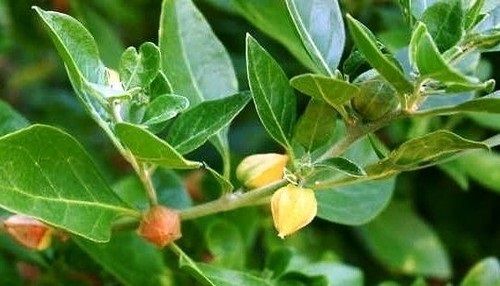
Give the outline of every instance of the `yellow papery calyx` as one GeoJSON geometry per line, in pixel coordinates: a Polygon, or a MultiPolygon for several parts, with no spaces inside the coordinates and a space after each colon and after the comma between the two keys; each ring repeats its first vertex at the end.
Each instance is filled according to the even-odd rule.
{"type": "Polygon", "coordinates": [[[267,154],[257,154],[246,157],[238,166],[236,170],[236,176],[246,187],[253,188],[258,188],[278,181],[283,178],[284,170],[288,161],[288,156],[274,153],[269,153],[267,154]]]}
{"type": "Polygon", "coordinates": [[[313,220],[317,213],[317,203],[313,189],[303,188],[290,184],[277,190],[273,195],[271,199],[271,207],[274,225],[278,232],[278,236],[282,238],[293,233],[307,225],[313,220]]]}

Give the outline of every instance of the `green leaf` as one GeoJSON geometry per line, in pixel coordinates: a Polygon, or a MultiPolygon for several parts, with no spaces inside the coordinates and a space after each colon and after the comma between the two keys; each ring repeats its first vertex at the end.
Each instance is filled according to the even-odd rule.
{"type": "Polygon", "coordinates": [[[489,95],[482,97],[473,99],[457,105],[448,107],[438,108],[425,110],[415,113],[415,115],[449,115],[461,112],[479,112],[500,114],[500,92],[496,92],[489,95]]]}
{"type": "Polygon", "coordinates": [[[119,73],[121,81],[125,90],[128,90],[135,87],[140,87],[145,88],[149,86],[157,76],[160,69],[160,52],[157,46],[149,41],[140,46],[139,52],[133,47],[128,47],[122,55],[119,66],[119,73]]]}
{"type": "Polygon", "coordinates": [[[96,242],[105,242],[109,240],[111,232],[111,224],[119,215],[137,215],[136,211],[128,208],[113,192],[103,179],[92,161],[81,145],[69,135],[55,128],[42,125],[35,125],[0,138],[0,206],[12,212],[25,214],[52,225],[96,242]]]}
{"type": "Polygon", "coordinates": [[[431,6],[441,0],[408,0],[410,3],[410,9],[412,14],[418,19],[420,19],[425,11],[431,6]]]}
{"type": "Polygon", "coordinates": [[[247,71],[249,85],[253,96],[256,109],[262,123],[271,137],[290,151],[291,149],[289,139],[292,131],[296,116],[296,98],[284,72],[278,64],[264,48],[260,46],[254,38],[247,34],[246,43],[246,49],[247,71]]]}
{"type": "Polygon", "coordinates": [[[360,227],[361,237],[375,257],[389,268],[411,275],[422,275],[440,278],[449,278],[451,274],[451,266],[446,252],[440,240],[431,228],[415,214],[407,204],[403,203],[394,202],[378,217],[367,225],[360,227]]]}
{"type": "Polygon", "coordinates": [[[209,264],[201,263],[197,263],[199,268],[215,285],[220,286],[231,286],[235,285],[256,286],[271,286],[271,283],[259,277],[250,274],[246,272],[242,272],[223,268],[217,267],[209,264]]]}
{"type": "Polygon", "coordinates": [[[170,83],[163,72],[161,71],[160,70],[156,77],[150,85],[149,87],[148,94],[151,100],[161,95],[167,94],[171,94],[172,92],[172,88],[170,83]]]}
{"type": "Polygon", "coordinates": [[[121,141],[139,161],[151,163],[169,168],[178,169],[190,169],[199,168],[202,164],[198,162],[190,161],[183,158],[182,155],[167,143],[148,131],[136,125],[125,123],[120,123],[115,126],[115,132],[117,136],[121,141]]]}
{"type": "Polygon", "coordinates": [[[142,124],[148,125],[152,125],[164,122],[176,116],[180,113],[185,110],[189,107],[189,101],[185,97],[172,94],[165,94],[157,97],[152,101],[148,105],[145,112],[142,124]]]}
{"type": "Polygon", "coordinates": [[[318,217],[325,219],[332,222],[349,225],[360,225],[366,223],[376,217],[386,206],[390,200],[395,186],[395,178],[368,181],[340,187],[321,189],[314,192],[318,201],[318,217]]]}
{"type": "Polygon", "coordinates": [[[425,78],[431,78],[446,83],[471,85],[472,86],[480,84],[476,79],[467,77],[448,64],[440,53],[434,41],[423,23],[419,22],[413,32],[410,44],[410,60],[414,66],[418,68],[421,76],[425,78]]]}
{"type": "Polygon", "coordinates": [[[235,225],[226,220],[218,219],[211,222],[204,234],[207,247],[213,257],[212,263],[217,266],[235,269],[242,269],[244,265],[246,257],[245,252],[245,247],[241,233],[235,225]]]}
{"type": "Polygon", "coordinates": [[[171,244],[170,247],[174,253],[175,252],[179,258],[179,267],[189,272],[195,278],[204,285],[215,286],[221,286],[218,284],[216,284],[202,271],[197,263],[196,263],[187,255],[175,244],[171,244]]]}
{"type": "Polygon", "coordinates": [[[348,159],[341,157],[333,157],[335,158],[330,158],[319,162],[314,164],[314,167],[322,170],[326,170],[330,172],[337,172],[339,171],[353,177],[361,177],[366,176],[366,172],[360,167],[355,163],[348,159]]]}
{"type": "Polygon", "coordinates": [[[233,191],[234,187],[231,183],[230,181],[213,169],[206,164],[204,164],[204,168],[208,171],[211,176],[215,181],[218,185],[220,189],[220,193],[223,194],[229,193],[233,191]]]}
{"type": "Polygon", "coordinates": [[[469,186],[469,181],[467,175],[467,173],[461,167],[460,163],[456,160],[448,162],[446,162],[437,166],[452,179],[453,179],[458,186],[463,190],[468,190],[469,186]]]}
{"type": "Polygon", "coordinates": [[[121,232],[114,234],[112,239],[107,244],[98,244],[78,238],[73,238],[73,241],[108,272],[117,278],[124,285],[142,285],[146,286],[151,285],[172,285],[171,276],[163,261],[162,253],[152,245],[143,240],[133,231],[121,232]]]}
{"type": "Polygon", "coordinates": [[[435,41],[439,50],[443,52],[455,45],[461,38],[464,30],[463,28],[464,14],[462,10],[462,0],[449,0],[445,1],[441,1],[437,2],[428,8],[422,16],[421,21],[426,24],[430,34],[435,41]]]}
{"type": "Polygon", "coordinates": [[[356,46],[373,68],[374,67],[382,77],[394,86],[396,90],[402,93],[411,93],[413,90],[413,85],[405,77],[403,73],[391,60],[378,49],[376,40],[374,36],[368,28],[348,14],[347,16],[347,20],[350,32],[356,46]]]}
{"type": "Polygon", "coordinates": [[[352,98],[361,91],[358,87],[343,80],[325,76],[312,74],[304,74],[292,78],[290,82],[292,86],[301,92],[314,98],[326,101],[328,103],[337,110],[341,110],[343,105],[347,103],[352,98]]]}
{"type": "Polygon", "coordinates": [[[481,10],[483,7],[485,0],[474,0],[472,4],[467,10],[465,14],[464,21],[464,26],[465,30],[468,30],[474,27],[481,13],[481,10]]]}
{"type": "Polygon", "coordinates": [[[321,0],[317,1],[301,0],[286,0],[287,7],[300,37],[309,54],[320,70],[327,75],[333,75],[340,61],[344,47],[345,41],[345,36],[344,25],[341,12],[337,0],[321,0]]]}
{"type": "Polygon", "coordinates": [[[492,130],[500,131],[500,114],[491,114],[475,112],[470,112],[472,113],[467,113],[467,116],[475,122],[481,126],[485,127],[492,130]]]}
{"type": "Polygon", "coordinates": [[[37,7],[32,7],[41,18],[45,27],[48,31],[51,38],[59,54],[64,61],[69,78],[81,102],[84,106],[89,114],[105,129],[106,112],[103,109],[100,99],[87,91],[89,83],[102,85],[106,85],[107,81],[107,73],[106,68],[100,59],[98,49],[93,37],[87,29],[79,22],[70,16],[56,12],[45,11],[37,7]]]}
{"type": "Polygon", "coordinates": [[[336,123],[336,115],[333,109],[322,101],[313,99],[310,100],[304,113],[300,118],[296,126],[293,139],[304,147],[307,151],[311,152],[323,146],[332,140],[335,133],[336,123]]]}
{"type": "Polygon", "coordinates": [[[436,164],[444,158],[448,158],[462,151],[476,149],[489,149],[486,144],[465,139],[451,132],[443,130],[439,130],[425,135],[421,137],[412,139],[402,144],[396,149],[392,151],[386,159],[365,168],[369,176],[383,177],[391,175],[401,171],[406,171],[419,168],[425,165],[436,164]]]}
{"type": "Polygon", "coordinates": [[[458,163],[461,169],[470,177],[475,181],[480,184],[496,192],[500,192],[500,154],[498,153],[482,151],[483,152],[476,152],[469,154],[465,155],[458,159],[458,163]]]}
{"type": "Polygon", "coordinates": [[[320,72],[320,71],[307,52],[294,26],[294,24],[288,12],[285,1],[267,0],[252,1],[242,0],[232,0],[238,12],[261,31],[275,39],[288,49],[301,63],[309,69],[316,72],[320,72]]]}
{"type": "Polygon", "coordinates": [[[233,66],[226,50],[217,38],[203,16],[190,0],[164,0],[162,6],[160,24],[159,45],[161,53],[162,70],[171,82],[174,93],[187,97],[193,107],[205,100],[211,100],[235,94],[239,90],[233,66]]]}
{"type": "Polygon", "coordinates": [[[222,99],[206,101],[195,106],[179,116],[171,127],[166,140],[175,147],[174,148],[183,154],[188,153],[199,147],[204,143],[212,136],[224,128],[228,126],[237,115],[247,104],[251,97],[248,92],[243,92],[222,99]]]}
{"type": "MultiPolygon", "coordinates": [[[[160,25],[159,44],[161,55],[161,68],[171,83],[173,93],[187,97],[192,107],[205,100],[213,100],[236,94],[238,90],[238,84],[232,63],[228,54],[221,42],[217,39],[214,33],[202,15],[190,0],[164,0],[162,6],[160,25]]],[[[211,139],[212,143],[222,156],[226,169],[229,168],[229,150],[227,136],[227,129],[222,129],[220,133],[211,139]]]]}
{"type": "Polygon", "coordinates": [[[466,276],[460,284],[462,286],[479,286],[498,285],[500,282],[500,264],[497,258],[493,257],[489,257],[482,260],[478,263],[468,272],[466,276]]]}
{"type": "Polygon", "coordinates": [[[0,100],[0,136],[2,136],[15,131],[19,129],[23,128],[29,125],[29,122],[21,115],[6,103],[0,100]]]}
{"type": "Polygon", "coordinates": [[[3,254],[0,254],[0,284],[5,285],[11,285],[13,286],[22,285],[22,281],[21,278],[16,269],[16,265],[11,259],[7,259],[3,254]]]}
{"type": "Polygon", "coordinates": [[[326,278],[328,282],[326,285],[329,286],[341,285],[350,286],[360,286],[364,285],[363,273],[358,269],[354,267],[344,264],[336,262],[320,262],[316,263],[310,263],[301,267],[297,270],[301,273],[311,276],[322,276],[326,278]]]}

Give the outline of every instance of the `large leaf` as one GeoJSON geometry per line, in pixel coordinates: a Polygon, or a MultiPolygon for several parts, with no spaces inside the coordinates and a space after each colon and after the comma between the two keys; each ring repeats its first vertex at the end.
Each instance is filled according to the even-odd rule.
{"type": "MultiPolygon", "coordinates": [[[[238,84],[232,63],[227,52],[202,15],[190,0],[164,0],[162,6],[159,35],[159,45],[161,53],[161,66],[163,71],[172,84],[173,92],[188,98],[192,108],[204,100],[218,99],[238,93],[238,84]]],[[[227,130],[224,129],[214,137],[211,141],[224,159],[225,167],[229,167],[229,155],[227,137],[227,130]]]]}
{"type": "Polygon", "coordinates": [[[252,1],[244,0],[230,0],[234,5],[239,13],[255,26],[263,32],[274,38],[283,45],[303,64],[311,70],[319,72],[320,70],[312,60],[304,47],[298,34],[295,29],[293,21],[288,13],[285,1],[267,0],[252,1]]]}
{"type": "Polygon", "coordinates": [[[111,232],[111,224],[119,215],[138,215],[135,211],[128,208],[112,191],[98,172],[91,159],[78,142],[69,135],[55,128],[42,125],[35,125],[0,138],[0,206],[10,211],[31,216],[52,225],[97,242],[105,242],[109,240],[111,232]]]}
{"type": "Polygon", "coordinates": [[[431,78],[446,83],[471,84],[478,84],[477,80],[464,76],[457,70],[448,64],[440,53],[435,43],[424,24],[420,22],[413,32],[410,44],[410,60],[418,69],[422,77],[427,78],[431,78]]]}
{"type": "Polygon", "coordinates": [[[181,114],[175,121],[170,129],[167,137],[167,141],[174,146],[177,151],[184,154],[193,151],[204,143],[212,136],[228,125],[246,105],[250,99],[250,94],[246,92],[242,92],[222,99],[206,101],[197,105],[186,112],[181,114]]]}
{"type": "Polygon", "coordinates": [[[136,87],[141,87],[146,88],[151,84],[156,77],[160,69],[160,53],[158,47],[152,43],[146,42],[139,47],[139,53],[134,47],[130,47],[122,54],[119,69],[120,79],[123,85],[123,89],[127,90],[136,87]]]}
{"type": "Polygon", "coordinates": [[[92,36],[89,32],[83,25],[73,18],[67,15],[56,12],[45,11],[37,7],[33,7],[41,18],[51,37],[58,52],[65,64],[67,72],[73,86],[81,101],[91,116],[100,123],[105,114],[97,99],[91,94],[85,91],[87,84],[89,83],[105,85],[107,81],[106,68],[100,59],[97,46],[92,36]]]}
{"type": "Polygon", "coordinates": [[[479,112],[500,114],[500,92],[496,92],[489,95],[483,97],[470,100],[459,104],[454,106],[424,110],[420,112],[415,113],[415,115],[443,115],[454,114],[460,112],[479,112]]]}
{"type": "Polygon", "coordinates": [[[2,136],[9,133],[28,126],[29,122],[22,116],[13,109],[7,104],[0,100],[0,136],[2,136]]]}
{"type": "Polygon", "coordinates": [[[148,131],[136,125],[125,123],[120,123],[115,126],[115,132],[117,136],[122,142],[139,161],[160,165],[168,168],[179,169],[191,169],[200,167],[203,164],[184,159],[180,153],[167,143],[148,131]]]}
{"type": "Polygon", "coordinates": [[[115,234],[111,240],[105,244],[98,244],[79,238],[73,238],[73,241],[106,270],[114,276],[124,285],[128,285],[132,286],[137,285],[150,286],[163,285],[171,285],[172,282],[166,267],[164,264],[161,252],[152,245],[143,240],[134,232],[122,232],[115,234]]]}
{"type": "Polygon", "coordinates": [[[500,264],[497,258],[493,257],[489,257],[482,260],[478,263],[468,272],[466,276],[460,284],[462,286],[479,286],[498,285],[500,282],[500,264]]]}
{"type": "Polygon", "coordinates": [[[262,123],[272,138],[281,144],[287,149],[291,150],[289,139],[292,131],[296,116],[296,99],[285,73],[271,55],[266,51],[249,35],[247,35],[246,44],[247,72],[249,85],[253,96],[256,109],[262,123]]]}
{"type": "Polygon", "coordinates": [[[360,225],[366,223],[376,217],[387,205],[392,195],[395,184],[395,178],[381,180],[375,180],[363,182],[341,187],[317,190],[315,194],[318,201],[318,217],[337,223],[349,225],[360,225]]]}
{"type": "Polygon", "coordinates": [[[311,152],[326,144],[331,141],[335,133],[336,123],[336,115],[333,109],[325,103],[319,100],[311,99],[304,113],[300,118],[296,126],[293,139],[302,145],[305,149],[307,151],[311,152]]]}
{"type": "Polygon", "coordinates": [[[344,25],[341,12],[337,0],[286,0],[287,6],[296,28],[307,51],[318,67],[325,75],[333,75],[340,61],[344,47],[345,41],[345,34],[344,25]]]}
{"type": "Polygon", "coordinates": [[[448,278],[451,274],[451,266],[446,252],[440,240],[430,227],[415,214],[407,204],[394,202],[378,217],[367,225],[360,227],[361,237],[376,258],[391,269],[397,270],[407,274],[431,276],[435,277],[448,278]]]}
{"type": "Polygon", "coordinates": [[[400,69],[385,55],[379,50],[375,37],[368,28],[351,16],[347,14],[348,25],[353,39],[356,46],[373,68],[374,68],[379,72],[381,76],[394,86],[396,90],[402,93],[411,93],[413,90],[413,85],[405,77],[401,69],[400,69]]]}
{"type": "Polygon", "coordinates": [[[357,94],[361,91],[358,87],[343,80],[325,76],[312,74],[304,74],[292,78],[290,82],[292,86],[301,92],[314,98],[325,101],[338,110],[342,109],[342,105],[346,103],[357,94]]]}
{"type": "Polygon", "coordinates": [[[380,177],[389,176],[398,172],[416,169],[424,165],[435,164],[441,159],[449,157],[462,151],[476,149],[489,149],[486,144],[465,139],[451,132],[443,130],[439,130],[425,135],[421,137],[412,139],[402,144],[396,149],[391,152],[387,158],[373,165],[367,167],[366,170],[369,176],[380,177]]]}
{"type": "Polygon", "coordinates": [[[193,106],[207,99],[215,99],[235,94],[239,90],[234,70],[228,54],[202,15],[190,0],[164,0],[162,6],[159,35],[159,45],[161,53],[162,69],[171,82],[174,93],[187,97],[193,106]]]}
{"type": "Polygon", "coordinates": [[[422,16],[421,21],[425,23],[431,36],[435,40],[440,51],[443,52],[455,45],[461,38],[463,33],[463,28],[464,14],[462,8],[462,0],[448,0],[446,1],[439,1],[427,9],[422,16]]]}

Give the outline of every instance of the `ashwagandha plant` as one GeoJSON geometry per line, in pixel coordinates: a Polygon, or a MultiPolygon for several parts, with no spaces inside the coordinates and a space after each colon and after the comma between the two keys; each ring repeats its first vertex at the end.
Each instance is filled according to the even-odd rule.
{"type": "MultiPolygon", "coordinates": [[[[71,84],[82,106],[104,131],[111,142],[136,173],[143,187],[111,188],[82,146],[69,134],[57,128],[41,124],[30,125],[18,118],[10,118],[8,131],[18,130],[0,137],[0,206],[16,215],[4,221],[4,229],[24,245],[39,250],[49,248],[52,237],[72,240],[124,285],[169,285],[173,278],[163,265],[159,248],[168,247],[179,259],[179,265],[201,283],[209,285],[360,285],[363,278],[332,275],[339,268],[310,270],[310,277],[286,275],[287,253],[276,255],[274,264],[261,273],[256,270],[237,271],[192,260],[174,241],[196,235],[195,231],[183,233],[182,223],[197,219],[201,225],[206,216],[246,207],[269,206],[277,235],[284,239],[308,225],[316,217],[338,224],[361,225],[373,220],[390,202],[397,174],[447,162],[463,154],[500,145],[500,134],[478,142],[467,139],[445,129],[419,135],[390,149],[377,135],[377,131],[397,121],[438,116],[452,116],[468,112],[500,113],[500,92],[494,92],[495,81],[480,81],[475,71],[468,70],[467,62],[485,52],[499,51],[500,45],[500,5],[484,5],[486,1],[398,1],[412,36],[402,53],[392,54],[366,26],[348,14],[344,16],[336,0],[233,1],[252,23],[280,41],[310,72],[289,79],[273,56],[249,34],[246,38],[246,62],[249,91],[240,90],[229,55],[191,0],[163,0],[158,43],[145,42],[137,49],[131,46],[122,53],[117,71],[103,65],[93,37],[80,22],[65,14],[33,8],[63,61],[71,84]],[[283,153],[253,154],[233,169],[227,135],[230,123],[252,100],[260,121],[271,138],[282,146],[283,153]],[[177,180],[169,170],[204,170],[215,198],[192,206],[168,202],[169,193],[157,191],[165,182],[177,180]],[[217,150],[223,163],[222,172],[216,171],[204,162],[184,157],[208,142],[217,150]],[[298,116],[296,91],[309,96],[310,100],[304,112],[298,116]],[[355,48],[348,55],[344,49],[348,34],[355,48]],[[369,70],[357,75],[358,68],[369,64],[369,70]],[[243,185],[235,191],[233,184],[243,185]]],[[[476,282],[482,270],[475,270],[463,281],[463,285],[494,285],[499,273],[482,284],[476,282]]],[[[431,277],[449,278],[449,271],[430,264],[427,274],[431,277]]],[[[214,248],[225,256],[234,241],[228,240],[214,248]]],[[[498,269],[498,263],[490,258],[476,269],[498,269]]],[[[232,232],[222,224],[211,232],[232,232]]],[[[431,238],[431,247],[438,242],[431,238]]]]}

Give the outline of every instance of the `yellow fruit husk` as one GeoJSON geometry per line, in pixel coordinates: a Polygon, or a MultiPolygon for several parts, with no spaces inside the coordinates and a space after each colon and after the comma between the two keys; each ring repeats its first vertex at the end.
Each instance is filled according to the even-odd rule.
{"type": "Polygon", "coordinates": [[[273,219],[275,227],[278,231],[278,236],[283,239],[284,237],[293,233],[307,225],[313,220],[317,213],[317,203],[313,189],[302,188],[290,184],[277,190],[273,195],[271,199],[271,207],[273,219]]]}
{"type": "Polygon", "coordinates": [[[253,188],[258,188],[278,181],[282,179],[286,165],[288,161],[288,156],[274,153],[269,153],[267,154],[257,154],[246,157],[237,167],[236,172],[237,177],[246,187],[253,188]]]}

